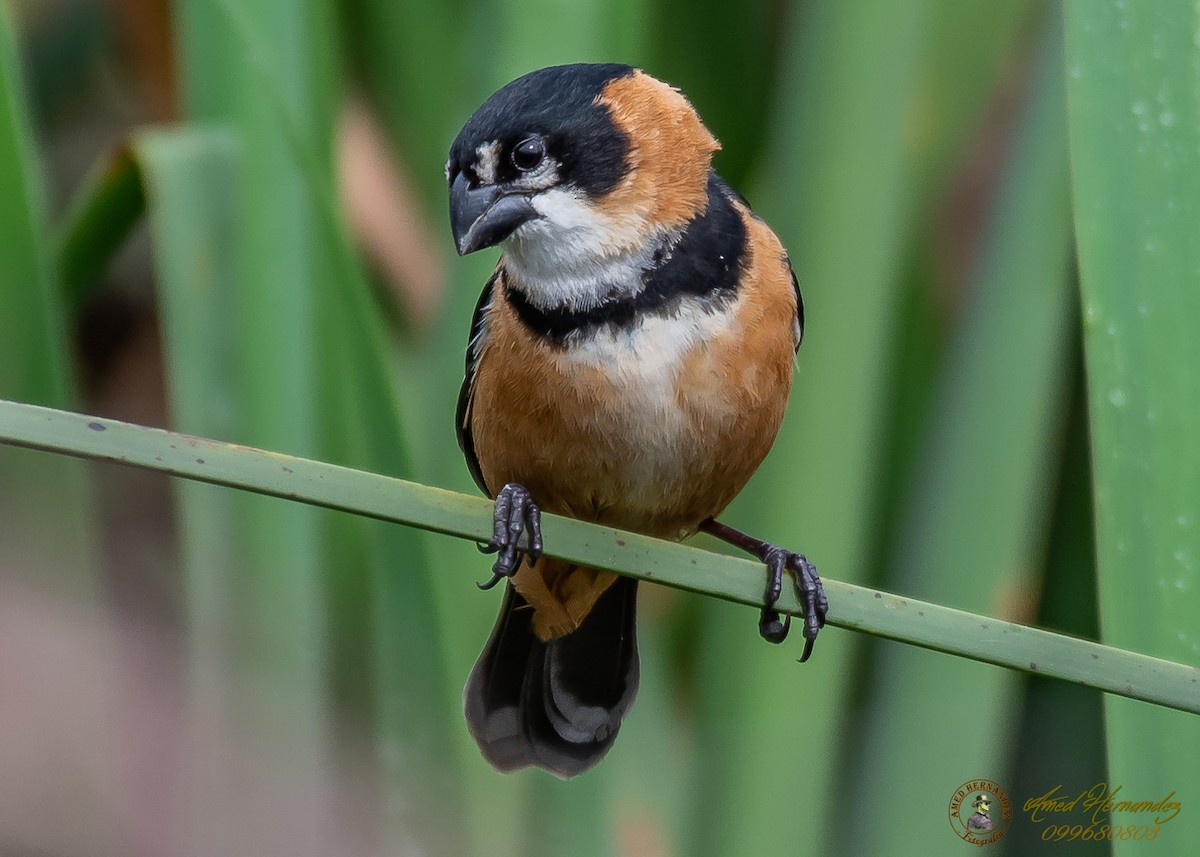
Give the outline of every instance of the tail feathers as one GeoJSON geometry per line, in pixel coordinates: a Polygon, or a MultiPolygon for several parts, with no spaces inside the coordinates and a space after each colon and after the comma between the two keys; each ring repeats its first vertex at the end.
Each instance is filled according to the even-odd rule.
{"type": "Polygon", "coordinates": [[[635,624],[636,606],[636,581],[621,577],[607,589],[577,630],[544,643],[536,637],[531,626],[532,611],[523,597],[508,585],[498,622],[470,676],[463,696],[467,723],[485,758],[495,767],[506,772],[534,765],[563,777],[572,777],[594,766],[612,746],[622,720],[636,696],[639,674],[635,624]]]}

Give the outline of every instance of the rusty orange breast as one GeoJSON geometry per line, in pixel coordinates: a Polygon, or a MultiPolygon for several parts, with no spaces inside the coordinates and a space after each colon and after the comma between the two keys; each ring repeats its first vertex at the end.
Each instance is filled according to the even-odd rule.
{"type": "Polygon", "coordinates": [[[559,345],[528,330],[506,298],[504,276],[497,283],[475,379],[469,416],[476,451],[485,480],[493,489],[511,480],[522,483],[546,510],[674,539],[694,531],[701,521],[722,511],[743,486],[768,452],[783,418],[792,375],[795,300],[782,251],[770,230],[747,216],[751,248],[742,285],[735,298],[720,308],[706,306],[701,298],[689,299],[672,312],[642,318],[623,328],[600,328],[583,341],[559,345]]]}

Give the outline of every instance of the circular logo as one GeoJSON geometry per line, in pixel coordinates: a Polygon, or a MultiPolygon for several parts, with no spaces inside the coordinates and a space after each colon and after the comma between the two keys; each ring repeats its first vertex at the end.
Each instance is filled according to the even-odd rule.
{"type": "Polygon", "coordinates": [[[952,828],[959,837],[972,844],[982,846],[998,841],[1007,831],[1012,823],[1014,815],[1011,799],[1007,791],[995,781],[981,779],[965,782],[953,792],[949,805],[949,819],[952,828]]]}

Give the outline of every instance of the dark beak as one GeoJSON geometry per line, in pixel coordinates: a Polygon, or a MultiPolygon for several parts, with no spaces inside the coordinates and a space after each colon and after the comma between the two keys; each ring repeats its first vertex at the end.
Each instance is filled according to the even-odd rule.
{"type": "Polygon", "coordinates": [[[487,185],[471,188],[466,177],[461,173],[456,176],[450,190],[450,220],[458,254],[463,255],[498,244],[524,223],[539,216],[527,198],[523,195],[508,193],[494,185],[487,185]]]}

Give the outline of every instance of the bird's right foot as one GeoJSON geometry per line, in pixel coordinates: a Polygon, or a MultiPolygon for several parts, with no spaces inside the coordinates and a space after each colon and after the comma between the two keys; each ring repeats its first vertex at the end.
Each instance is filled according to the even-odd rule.
{"type": "Polygon", "coordinates": [[[540,509],[533,500],[527,489],[516,483],[507,483],[495,497],[494,530],[492,539],[485,545],[479,545],[481,552],[498,554],[492,568],[493,577],[485,583],[478,583],[479,588],[485,590],[494,587],[500,580],[514,576],[523,558],[527,558],[532,566],[541,555],[543,547],[540,525],[540,509]],[[519,543],[523,534],[527,536],[527,547],[520,547],[519,543]]]}

